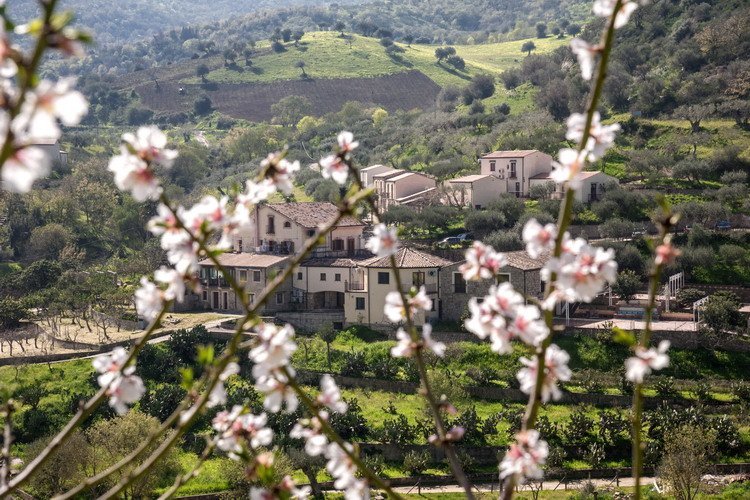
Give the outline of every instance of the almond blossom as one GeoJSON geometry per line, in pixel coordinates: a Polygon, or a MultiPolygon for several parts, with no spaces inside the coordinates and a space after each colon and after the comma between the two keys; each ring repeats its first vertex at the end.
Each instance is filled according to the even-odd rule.
{"type": "Polygon", "coordinates": [[[543,472],[541,468],[545,463],[549,451],[547,443],[541,439],[538,431],[533,429],[519,432],[516,436],[516,443],[512,444],[500,464],[500,479],[511,476],[518,476],[522,479],[539,479],[543,476],[543,472]]]}
{"type": "MultiPolygon", "coordinates": [[[[555,344],[551,344],[546,350],[545,355],[545,370],[541,393],[542,402],[545,403],[551,399],[558,401],[562,394],[557,384],[558,381],[569,381],[572,373],[567,364],[569,360],[569,355],[555,344]]],[[[531,394],[534,390],[536,383],[538,363],[536,358],[530,359],[522,356],[519,361],[525,366],[517,373],[517,378],[520,383],[520,389],[527,394],[531,394]]]]}
{"type": "Polygon", "coordinates": [[[506,354],[512,351],[511,341],[513,335],[508,331],[505,317],[500,314],[492,308],[486,300],[480,304],[475,297],[469,300],[469,310],[472,316],[465,323],[466,329],[474,334],[481,339],[490,338],[491,344],[491,350],[499,354],[506,354]]]}
{"type": "Polygon", "coordinates": [[[391,356],[395,358],[403,357],[405,358],[412,357],[420,347],[424,347],[432,351],[439,357],[444,357],[446,347],[444,343],[435,341],[432,337],[432,326],[426,323],[422,328],[422,341],[414,341],[408,333],[400,327],[397,332],[397,345],[391,348],[391,356]]]}
{"type": "MultiPolygon", "coordinates": [[[[336,443],[330,443],[326,451],[326,456],[328,460],[326,467],[327,471],[334,479],[334,487],[339,490],[343,490],[347,500],[352,500],[365,498],[369,498],[369,490],[366,481],[362,480],[356,478],[356,466],[346,452],[336,443]]],[[[349,452],[353,452],[353,446],[349,443],[344,443],[349,452]]]]}
{"type": "Polygon", "coordinates": [[[389,227],[384,224],[380,223],[373,228],[373,236],[369,238],[365,245],[368,250],[380,257],[386,257],[395,254],[399,249],[399,241],[397,235],[396,228],[392,226],[389,227]]]}
{"type": "MultiPolygon", "coordinates": [[[[633,12],[641,5],[647,3],[647,0],[623,0],[616,14],[614,25],[614,29],[619,29],[626,25],[633,12]]],[[[614,12],[617,0],[595,0],[593,6],[593,12],[596,16],[603,17],[610,17],[614,12]]]]}
{"type": "Polygon", "coordinates": [[[271,444],[273,437],[273,431],[267,427],[267,418],[265,414],[255,415],[246,412],[242,406],[236,405],[229,411],[221,411],[213,419],[212,426],[218,434],[216,444],[217,448],[227,453],[230,458],[238,460],[243,451],[245,442],[253,450],[271,444]]]}
{"type": "Polygon", "coordinates": [[[320,160],[319,164],[321,168],[321,174],[326,179],[331,179],[340,185],[346,184],[349,173],[349,167],[345,161],[339,155],[333,154],[325,157],[320,160]]]}
{"type": "Polygon", "coordinates": [[[541,317],[539,308],[533,305],[521,305],[516,308],[514,317],[508,323],[508,330],[519,338],[528,345],[537,346],[549,335],[549,329],[541,317]]]}
{"type": "MultiPolygon", "coordinates": [[[[620,129],[620,124],[602,125],[600,120],[601,118],[599,112],[594,112],[585,149],[588,153],[588,160],[595,161],[603,157],[604,153],[614,145],[616,134],[620,129]]],[[[573,113],[567,120],[567,128],[566,139],[580,143],[583,137],[587,119],[586,115],[578,113],[573,113]]]]}
{"type": "Polygon", "coordinates": [[[337,413],[342,414],[346,413],[348,407],[347,403],[342,400],[340,391],[335,381],[331,375],[327,374],[322,376],[320,381],[321,391],[317,398],[319,403],[337,413]]]}
{"type": "Polygon", "coordinates": [[[656,254],[654,262],[658,266],[668,265],[673,263],[681,254],[681,251],[672,245],[671,238],[666,238],[662,244],[657,247],[655,252],[656,254]]]}
{"type": "Polygon", "coordinates": [[[160,313],[164,305],[164,295],[163,291],[145,277],[141,277],[140,282],[140,286],[135,293],[135,305],[137,313],[149,322],[154,321],[160,313]]]}
{"type": "Polygon", "coordinates": [[[466,281],[473,281],[481,279],[489,279],[494,278],[501,268],[507,265],[507,261],[503,253],[496,252],[492,246],[486,245],[479,241],[475,241],[465,254],[466,262],[458,268],[466,281]]]}
{"type": "Polygon", "coordinates": [[[167,137],[157,126],[144,126],[139,128],[135,134],[131,133],[126,133],[122,135],[123,145],[131,155],[135,156],[142,161],[151,164],[157,164],[169,169],[178,155],[177,150],[166,149],[167,143],[167,137]]]}
{"type": "Polygon", "coordinates": [[[175,300],[181,303],[184,299],[186,289],[184,276],[182,275],[174,269],[168,268],[163,266],[154,272],[154,278],[156,281],[167,285],[167,289],[163,292],[163,298],[167,300],[175,300]]]}
{"type": "Polygon", "coordinates": [[[141,378],[134,374],[135,370],[135,365],[125,366],[129,355],[123,347],[117,347],[110,353],[100,355],[94,358],[92,365],[98,374],[97,381],[101,388],[106,388],[106,393],[110,397],[109,404],[119,415],[123,414],[128,410],[127,405],[134,403],[140,399],[146,390],[141,378]]]}
{"type": "Polygon", "coordinates": [[[625,363],[626,367],[626,378],[633,383],[642,383],[645,377],[651,374],[653,370],[660,370],[668,366],[670,361],[667,352],[671,343],[667,340],[662,340],[659,344],[657,348],[645,348],[639,345],[635,349],[635,356],[628,358],[625,363]]]}
{"type": "Polygon", "coordinates": [[[547,224],[543,226],[535,219],[530,219],[525,225],[522,232],[522,236],[523,240],[526,244],[526,251],[531,258],[537,258],[543,253],[553,249],[557,235],[557,227],[553,224],[547,224]]]}
{"type": "Polygon", "coordinates": [[[67,126],[77,125],[88,111],[88,103],[85,97],[78,91],[73,90],[76,78],[64,78],[56,82],[48,80],[42,80],[33,91],[27,94],[23,106],[20,118],[30,137],[37,139],[53,137],[58,138],[61,133],[57,122],[58,120],[67,126]]]}
{"type": "Polygon", "coordinates": [[[273,488],[269,489],[258,487],[251,487],[249,496],[250,500],[275,500],[281,498],[287,498],[295,500],[306,500],[311,495],[311,489],[309,486],[297,487],[291,477],[287,475],[282,479],[280,483],[273,488]]]}
{"type": "Polygon", "coordinates": [[[558,157],[559,161],[552,161],[553,169],[549,177],[558,184],[563,185],[567,185],[570,189],[577,190],[581,188],[581,173],[584,169],[588,152],[585,150],[579,151],[569,148],[563,148],[559,150],[558,157]]]}
{"type": "Polygon", "coordinates": [[[0,26],[0,77],[8,79],[13,78],[16,74],[18,69],[16,63],[12,57],[13,53],[16,49],[11,43],[9,38],[5,29],[4,22],[0,26]]]}
{"type": "Polygon", "coordinates": [[[273,413],[279,412],[283,407],[287,413],[292,413],[297,409],[299,402],[293,389],[288,385],[286,377],[279,373],[275,373],[271,375],[264,376],[256,380],[255,388],[265,395],[263,404],[265,409],[273,413]]]}
{"type": "Polygon", "coordinates": [[[319,456],[325,454],[329,444],[328,439],[322,431],[321,419],[327,420],[328,416],[327,412],[321,411],[318,415],[308,419],[304,419],[297,422],[290,432],[289,436],[296,439],[305,439],[305,453],[312,457],[319,456]]]}
{"type": "Polygon", "coordinates": [[[588,82],[593,77],[594,63],[594,59],[599,50],[598,46],[593,46],[587,42],[579,38],[573,38],[570,43],[571,50],[577,58],[580,67],[582,78],[588,82]]]}
{"type": "MultiPolygon", "coordinates": [[[[386,296],[384,308],[384,313],[389,320],[395,323],[406,320],[406,309],[404,306],[402,295],[397,291],[391,291],[386,296]]],[[[421,286],[418,292],[407,299],[412,320],[421,311],[430,311],[432,308],[432,300],[427,296],[425,286],[421,286]]]]}
{"type": "Polygon", "coordinates": [[[555,287],[559,298],[572,302],[576,301],[591,302],[604,288],[607,284],[615,283],[617,276],[617,264],[614,259],[615,253],[612,248],[605,250],[600,247],[593,247],[581,238],[570,239],[566,235],[563,245],[563,251],[561,257],[550,259],[542,270],[542,277],[543,281],[549,281],[554,273],[556,277],[555,287]]]}
{"type": "Polygon", "coordinates": [[[162,191],[158,180],[152,167],[157,164],[169,169],[177,155],[177,151],[166,149],[167,138],[157,127],[140,127],[136,134],[127,133],[122,136],[123,143],[120,149],[120,154],[111,158],[108,169],[115,174],[115,183],[119,189],[130,192],[136,201],[142,202],[150,199],[157,200],[162,191]]]}
{"type": "Polygon", "coordinates": [[[30,190],[35,180],[44,177],[49,173],[50,167],[50,163],[48,158],[40,148],[32,146],[17,148],[3,165],[0,171],[4,189],[17,193],[25,193],[30,190]]]}
{"type": "Polygon", "coordinates": [[[257,380],[270,375],[278,368],[286,367],[289,363],[291,355],[296,351],[297,346],[293,339],[295,334],[294,329],[291,325],[287,324],[280,328],[275,325],[268,323],[263,323],[256,328],[258,344],[249,353],[249,358],[255,363],[253,367],[253,377],[257,380]]]}
{"type": "Polygon", "coordinates": [[[300,171],[300,161],[291,162],[282,157],[282,153],[278,152],[269,154],[264,160],[262,160],[260,166],[266,172],[264,181],[273,186],[274,190],[277,189],[287,195],[291,194],[293,187],[291,180],[294,173],[300,171]]]}
{"type": "Polygon", "coordinates": [[[351,152],[359,146],[359,141],[354,141],[354,137],[352,133],[348,131],[341,131],[337,137],[337,141],[339,148],[342,153],[346,154],[351,152]]]}
{"type": "Polygon", "coordinates": [[[224,382],[233,375],[240,373],[240,366],[235,362],[230,362],[221,373],[217,382],[214,386],[209,395],[207,406],[210,408],[225,404],[227,400],[227,396],[224,382]]]}

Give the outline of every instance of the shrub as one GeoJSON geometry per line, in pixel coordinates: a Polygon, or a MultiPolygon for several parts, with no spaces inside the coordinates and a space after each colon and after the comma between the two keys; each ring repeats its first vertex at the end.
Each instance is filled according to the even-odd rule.
{"type": "Polygon", "coordinates": [[[347,354],[343,365],[341,369],[341,375],[351,377],[362,377],[367,369],[367,366],[364,353],[360,352],[353,352],[347,354]]]}
{"type": "Polygon", "coordinates": [[[208,345],[212,340],[207,330],[204,326],[200,325],[190,329],[180,329],[172,333],[170,339],[165,343],[182,365],[191,365],[195,360],[198,345],[208,345]]]}
{"type": "Polygon", "coordinates": [[[370,433],[370,429],[364,416],[357,399],[355,398],[349,400],[345,400],[349,406],[345,414],[336,413],[332,413],[330,417],[330,423],[334,430],[345,440],[360,439],[364,439],[368,437],[370,433]]]}
{"type": "Polygon", "coordinates": [[[654,387],[658,395],[659,396],[666,399],[669,398],[677,398],[679,395],[677,391],[674,386],[674,377],[662,377],[657,380],[654,387]]]}
{"type": "Polygon", "coordinates": [[[425,471],[429,467],[430,459],[430,455],[426,450],[420,451],[413,450],[409,452],[404,456],[403,465],[404,470],[411,476],[419,475],[425,471]]]}
{"type": "Polygon", "coordinates": [[[682,288],[677,292],[676,296],[676,300],[679,307],[684,308],[692,308],[693,303],[707,296],[706,292],[695,288],[682,288]]]}
{"type": "Polygon", "coordinates": [[[194,110],[195,114],[200,115],[204,115],[210,113],[213,108],[213,105],[211,100],[208,96],[204,95],[197,98],[194,103],[194,110]]]}
{"type": "Polygon", "coordinates": [[[383,422],[383,427],[378,433],[378,438],[382,443],[389,444],[394,444],[401,445],[413,442],[416,437],[416,431],[415,427],[410,425],[406,416],[402,414],[398,414],[395,419],[388,419],[383,422]]]}

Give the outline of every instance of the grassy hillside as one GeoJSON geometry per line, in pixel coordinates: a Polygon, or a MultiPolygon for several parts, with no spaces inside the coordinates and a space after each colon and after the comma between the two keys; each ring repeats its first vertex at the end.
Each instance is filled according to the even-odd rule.
{"type": "MultiPolygon", "coordinates": [[[[267,83],[282,80],[299,80],[302,76],[301,70],[295,66],[298,61],[304,61],[306,74],[314,79],[373,77],[401,72],[411,69],[419,70],[440,85],[464,85],[472,75],[483,72],[499,73],[510,67],[517,66],[525,55],[519,50],[525,40],[509,42],[474,45],[455,45],[456,51],[466,62],[466,71],[458,71],[446,64],[438,64],[434,55],[436,45],[412,45],[396,44],[405,51],[397,57],[389,57],[377,39],[353,34],[343,39],[336,31],[306,33],[298,47],[290,43],[284,52],[274,53],[261,49],[264,54],[252,59],[252,67],[246,67],[244,60],[238,59],[236,68],[221,67],[210,72],[207,79],[216,83],[267,83]]],[[[548,53],[560,46],[566,44],[569,40],[550,37],[545,39],[534,39],[538,53],[548,53]]],[[[192,76],[183,80],[184,83],[199,83],[199,78],[192,76]]]]}

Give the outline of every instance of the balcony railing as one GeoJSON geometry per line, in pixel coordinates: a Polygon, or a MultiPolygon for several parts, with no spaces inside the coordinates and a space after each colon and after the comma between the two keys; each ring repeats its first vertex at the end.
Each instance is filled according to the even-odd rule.
{"type": "Polygon", "coordinates": [[[345,291],[350,292],[360,292],[366,290],[366,286],[364,281],[345,281],[345,291]]]}
{"type": "Polygon", "coordinates": [[[223,278],[201,278],[201,284],[205,287],[210,287],[229,288],[228,282],[223,278]]]}

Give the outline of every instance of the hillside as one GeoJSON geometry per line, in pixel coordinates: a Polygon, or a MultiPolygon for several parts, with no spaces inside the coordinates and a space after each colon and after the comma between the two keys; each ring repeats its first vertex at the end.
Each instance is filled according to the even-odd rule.
{"type": "MultiPolygon", "coordinates": [[[[313,113],[317,115],[337,110],[346,102],[353,100],[375,104],[391,111],[400,109],[427,108],[433,105],[441,87],[451,85],[463,88],[474,75],[485,73],[497,74],[520,63],[525,56],[520,49],[525,40],[490,44],[454,46],[458,56],[464,58],[466,67],[461,71],[445,63],[438,63],[434,55],[437,45],[396,45],[403,51],[389,55],[377,39],[358,35],[341,36],[336,32],[314,32],[305,34],[299,44],[287,43],[282,52],[275,52],[265,45],[258,46],[249,63],[240,57],[226,65],[221,58],[201,59],[132,74],[118,81],[120,89],[135,89],[143,105],[156,112],[170,114],[192,111],[194,101],[203,94],[209,97],[215,109],[230,116],[257,121],[271,119],[271,106],[288,95],[301,95],[311,100],[313,113]],[[205,64],[211,71],[201,79],[196,75],[196,69],[205,64]],[[304,74],[298,66],[300,61],[304,62],[304,74]]],[[[547,53],[567,43],[567,39],[550,37],[535,40],[538,53],[547,53]]],[[[499,98],[512,102],[516,96],[516,108],[527,102],[522,92],[504,93],[499,98]]]]}

